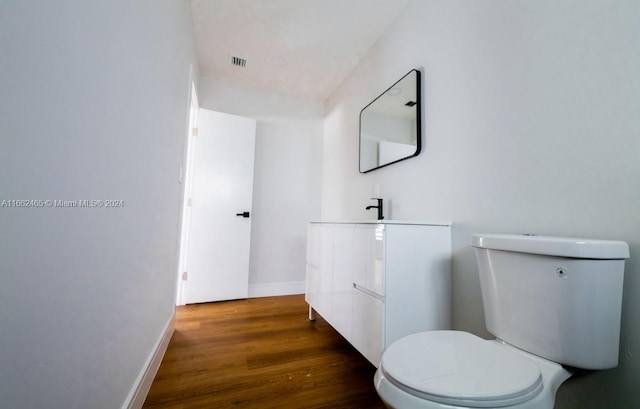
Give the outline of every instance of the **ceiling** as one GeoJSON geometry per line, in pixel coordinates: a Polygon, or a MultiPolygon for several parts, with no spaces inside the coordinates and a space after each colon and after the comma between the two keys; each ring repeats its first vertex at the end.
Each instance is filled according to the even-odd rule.
{"type": "Polygon", "coordinates": [[[406,6],[410,0],[190,0],[199,67],[201,76],[219,79],[272,92],[321,101],[330,95],[406,6]],[[242,67],[231,63],[233,56],[246,60],[246,65],[242,67]]]}

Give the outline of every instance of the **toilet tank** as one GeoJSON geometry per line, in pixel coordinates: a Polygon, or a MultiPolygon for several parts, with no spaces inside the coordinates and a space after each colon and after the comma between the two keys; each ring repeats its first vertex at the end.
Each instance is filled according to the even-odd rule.
{"type": "Polygon", "coordinates": [[[605,369],[617,366],[618,356],[624,269],[625,259],[629,257],[628,243],[617,241],[519,235],[477,234],[472,236],[472,245],[475,249],[478,266],[487,330],[498,338],[516,347],[560,364],[586,369],[605,369]]]}

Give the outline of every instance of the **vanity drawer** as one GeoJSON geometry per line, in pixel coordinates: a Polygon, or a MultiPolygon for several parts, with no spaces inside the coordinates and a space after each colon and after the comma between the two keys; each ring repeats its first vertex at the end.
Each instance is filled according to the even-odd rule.
{"type": "Polygon", "coordinates": [[[332,303],[332,294],[331,281],[317,269],[310,265],[306,265],[306,280],[305,301],[315,309],[325,320],[330,321],[331,319],[332,303]]]}
{"type": "Polygon", "coordinates": [[[379,366],[382,353],[384,349],[384,334],[383,330],[384,316],[384,302],[377,298],[373,297],[354,288],[352,293],[353,309],[353,324],[351,338],[352,345],[375,366],[379,366]]]}
{"type": "Polygon", "coordinates": [[[360,225],[355,228],[354,253],[353,282],[356,286],[381,296],[385,296],[384,267],[385,225],[360,225]]]}

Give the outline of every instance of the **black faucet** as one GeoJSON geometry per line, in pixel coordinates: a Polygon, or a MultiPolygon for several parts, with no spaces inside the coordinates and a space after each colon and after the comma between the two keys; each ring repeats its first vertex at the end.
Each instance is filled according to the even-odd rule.
{"type": "Polygon", "coordinates": [[[371,210],[369,209],[376,208],[377,210],[377,218],[378,220],[382,220],[384,219],[383,212],[383,199],[381,198],[371,198],[371,200],[377,200],[377,206],[368,206],[367,205],[366,210],[371,210]]]}

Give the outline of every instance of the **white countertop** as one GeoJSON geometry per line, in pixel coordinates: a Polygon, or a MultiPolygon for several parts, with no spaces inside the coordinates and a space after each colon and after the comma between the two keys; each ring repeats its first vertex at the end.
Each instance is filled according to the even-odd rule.
{"type": "Polygon", "coordinates": [[[310,221],[310,223],[319,223],[342,224],[372,224],[395,225],[419,225],[442,226],[450,226],[453,224],[450,222],[438,222],[416,221],[394,220],[388,220],[332,220],[310,221]]]}

